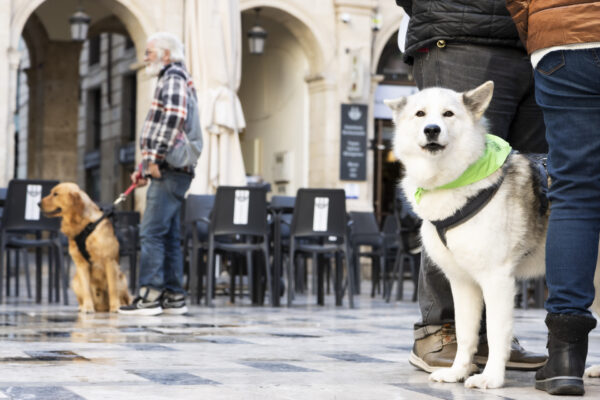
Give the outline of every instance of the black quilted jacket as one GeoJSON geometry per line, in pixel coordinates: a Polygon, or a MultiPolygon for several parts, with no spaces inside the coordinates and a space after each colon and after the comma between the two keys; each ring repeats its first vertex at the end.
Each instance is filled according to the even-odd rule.
{"type": "Polygon", "coordinates": [[[513,21],[507,9],[505,0],[396,0],[397,4],[411,17],[407,34],[405,56],[411,56],[418,50],[431,45],[442,39],[448,41],[477,44],[506,46],[523,48],[513,21]]]}

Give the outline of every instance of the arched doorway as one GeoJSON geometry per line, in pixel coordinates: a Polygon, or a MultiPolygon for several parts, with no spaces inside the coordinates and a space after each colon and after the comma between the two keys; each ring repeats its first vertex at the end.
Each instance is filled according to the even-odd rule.
{"type": "Polygon", "coordinates": [[[311,168],[309,160],[319,156],[322,146],[323,135],[319,135],[323,127],[318,124],[324,117],[323,109],[316,106],[334,89],[327,86],[323,78],[323,43],[313,29],[302,18],[302,10],[281,9],[272,1],[266,6],[261,7],[259,24],[269,32],[263,55],[250,55],[245,35],[256,21],[254,7],[242,13],[242,33],[244,37],[242,61],[242,77],[239,94],[244,111],[247,126],[240,138],[247,173],[258,177],[271,184],[273,194],[295,195],[297,189],[315,184],[311,177],[311,168]]]}
{"type": "Polygon", "coordinates": [[[17,124],[19,138],[15,139],[16,177],[47,178],[78,182],[96,201],[109,202],[122,190],[122,183],[131,168],[135,157],[135,149],[127,144],[135,140],[135,127],[138,120],[136,104],[140,90],[147,90],[145,81],[138,85],[137,70],[129,68],[143,51],[147,24],[131,1],[105,0],[80,2],[85,11],[92,19],[87,40],[83,43],[71,41],[68,19],[77,8],[78,1],[40,0],[18,4],[11,32],[21,37],[27,51],[22,51],[23,58],[18,71],[15,98],[19,99],[16,103],[17,120],[27,122],[17,124]]]}

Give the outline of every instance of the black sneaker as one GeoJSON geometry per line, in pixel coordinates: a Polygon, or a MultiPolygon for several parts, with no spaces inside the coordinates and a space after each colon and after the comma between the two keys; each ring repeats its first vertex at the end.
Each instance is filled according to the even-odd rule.
{"type": "Polygon", "coordinates": [[[117,311],[121,314],[132,315],[152,316],[161,314],[163,310],[161,306],[161,292],[151,288],[145,287],[141,287],[139,294],[133,301],[131,305],[123,306],[117,311]]]}
{"type": "Polygon", "coordinates": [[[181,315],[187,313],[188,309],[185,302],[185,295],[180,293],[175,293],[167,290],[163,292],[161,299],[161,304],[163,313],[168,314],[177,315],[181,315]]]}

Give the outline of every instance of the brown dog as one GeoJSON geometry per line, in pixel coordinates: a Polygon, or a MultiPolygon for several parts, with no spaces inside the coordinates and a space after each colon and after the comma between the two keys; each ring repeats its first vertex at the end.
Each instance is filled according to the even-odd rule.
{"type": "Polygon", "coordinates": [[[99,220],[103,214],[97,205],[74,183],[61,183],[54,187],[48,196],[42,198],[40,206],[45,215],[52,217],[62,217],[61,231],[69,238],[69,253],[76,266],[76,272],[71,284],[78,300],[80,312],[117,312],[120,306],[129,304],[131,300],[126,279],[119,266],[119,245],[110,220],[106,218],[101,221],[89,235],[85,241],[85,247],[89,256],[89,263],[78,247],[75,238],[89,223],[99,220]]]}

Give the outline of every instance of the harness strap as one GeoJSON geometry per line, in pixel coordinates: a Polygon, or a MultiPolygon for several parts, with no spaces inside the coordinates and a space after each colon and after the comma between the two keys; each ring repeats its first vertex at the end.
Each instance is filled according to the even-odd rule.
{"type": "Polygon", "coordinates": [[[467,221],[481,210],[495,194],[502,183],[505,175],[502,175],[498,182],[491,186],[478,192],[475,196],[468,198],[466,204],[451,216],[442,220],[430,221],[436,228],[439,238],[447,248],[446,231],[467,221]]]}
{"type": "Polygon", "coordinates": [[[84,229],[77,235],[76,235],[74,239],[79,250],[88,263],[91,261],[89,252],[88,252],[85,244],[88,237],[102,221],[104,219],[113,215],[115,209],[111,208],[104,211],[102,216],[97,220],[86,225],[84,229]]]}

